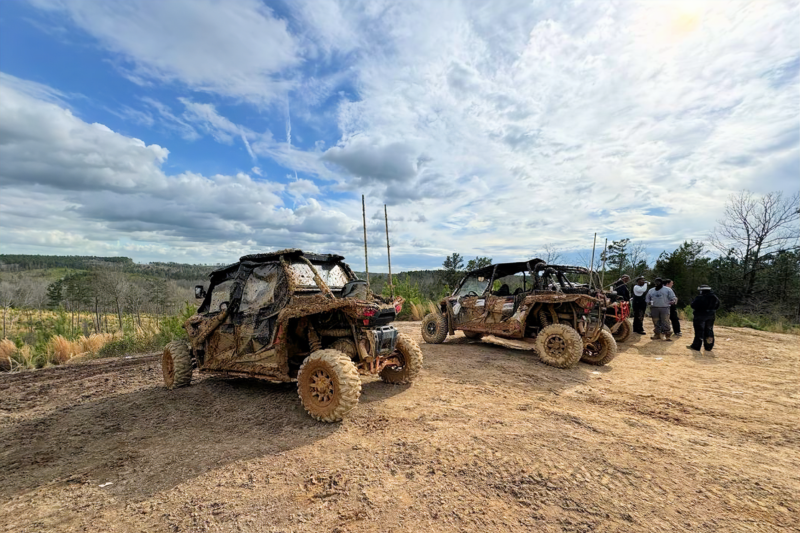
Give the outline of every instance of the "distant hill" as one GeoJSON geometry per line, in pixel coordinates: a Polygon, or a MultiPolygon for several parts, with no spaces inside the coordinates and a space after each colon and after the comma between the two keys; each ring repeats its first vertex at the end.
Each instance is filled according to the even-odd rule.
{"type": "Polygon", "coordinates": [[[114,269],[129,273],[179,280],[195,280],[199,278],[205,278],[218,265],[194,265],[169,262],[134,263],[132,259],[127,257],[69,256],[40,255],[0,254],[0,272],[19,272],[31,270],[42,270],[63,268],[77,270],[114,269]]]}

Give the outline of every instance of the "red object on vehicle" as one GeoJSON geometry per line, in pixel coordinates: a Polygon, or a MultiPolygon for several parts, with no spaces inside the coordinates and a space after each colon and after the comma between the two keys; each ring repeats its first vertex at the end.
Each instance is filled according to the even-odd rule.
{"type": "Polygon", "coordinates": [[[377,312],[373,309],[365,309],[362,314],[364,315],[362,316],[370,317],[374,316],[376,313],[377,312]]]}
{"type": "Polygon", "coordinates": [[[395,305],[395,309],[397,314],[401,314],[400,313],[402,309],[402,305],[403,304],[399,303],[395,305]]]}
{"type": "Polygon", "coordinates": [[[609,308],[609,310],[613,310],[613,313],[608,313],[608,316],[612,316],[616,322],[621,322],[627,319],[630,315],[630,306],[629,302],[625,301],[621,301],[614,305],[609,308]]]}

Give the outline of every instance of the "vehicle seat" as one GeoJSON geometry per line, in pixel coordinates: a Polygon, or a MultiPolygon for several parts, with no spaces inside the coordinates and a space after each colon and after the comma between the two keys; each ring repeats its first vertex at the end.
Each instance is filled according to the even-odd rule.
{"type": "Polygon", "coordinates": [[[503,284],[495,294],[497,296],[509,296],[510,294],[510,289],[508,285],[507,284],[503,284]]]}
{"type": "Polygon", "coordinates": [[[524,290],[520,287],[514,291],[514,294],[515,296],[521,294],[523,291],[524,290]]]}

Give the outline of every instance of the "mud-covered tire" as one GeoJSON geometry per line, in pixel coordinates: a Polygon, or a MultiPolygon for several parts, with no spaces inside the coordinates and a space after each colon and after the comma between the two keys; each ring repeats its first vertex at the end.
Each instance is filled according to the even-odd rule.
{"type": "Polygon", "coordinates": [[[484,334],[476,332],[467,331],[463,331],[464,335],[468,338],[474,340],[480,340],[484,335],[484,334]]]}
{"type": "Polygon", "coordinates": [[[356,367],[348,355],[333,349],[323,349],[311,353],[303,362],[298,372],[298,394],[303,406],[311,417],[322,422],[335,422],[339,421],[358,404],[361,391],[361,382],[356,367]]]}
{"type": "Polygon", "coordinates": [[[420,371],[423,365],[423,354],[416,342],[406,335],[398,332],[398,336],[395,350],[402,358],[405,363],[401,366],[387,366],[382,369],[380,373],[380,377],[384,382],[394,384],[403,384],[412,382],[420,371]]]}
{"type": "Polygon", "coordinates": [[[582,362],[593,365],[602,366],[607,364],[617,356],[617,345],[611,332],[603,328],[597,340],[584,346],[583,354],[581,358],[582,362]]]}
{"type": "Polygon", "coordinates": [[[433,312],[425,316],[422,322],[421,331],[422,336],[426,343],[433,344],[440,344],[446,339],[448,332],[447,320],[445,316],[437,312],[433,312]]]}
{"type": "Polygon", "coordinates": [[[174,341],[165,346],[162,356],[162,370],[165,386],[170,389],[187,386],[190,385],[192,376],[192,364],[191,355],[189,347],[186,343],[178,341],[174,341]]]}
{"type": "Polygon", "coordinates": [[[616,331],[612,333],[614,339],[617,343],[621,343],[628,339],[632,333],[632,326],[631,322],[627,319],[625,319],[616,331]]]}
{"type": "Polygon", "coordinates": [[[535,340],[535,348],[540,360],[546,364],[559,368],[569,368],[575,366],[583,355],[583,342],[577,331],[565,324],[551,324],[540,331],[535,340]]]}

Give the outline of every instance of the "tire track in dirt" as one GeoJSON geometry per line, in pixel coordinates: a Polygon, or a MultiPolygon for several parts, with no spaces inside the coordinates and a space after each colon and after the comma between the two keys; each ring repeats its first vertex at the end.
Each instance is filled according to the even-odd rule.
{"type": "MultiPolygon", "coordinates": [[[[163,390],[156,359],[102,361],[39,373],[0,376],[2,415],[0,439],[0,531],[313,531],[362,532],[407,531],[701,531],[785,531],[797,529],[800,445],[796,437],[797,389],[791,377],[800,356],[786,347],[797,337],[766,337],[736,330],[721,336],[716,358],[686,354],[678,344],[636,339],[608,366],[559,370],[540,364],[532,353],[510,351],[457,336],[440,345],[422,345],[426,367],[411,386],[389,386],[373,378],[365,378],[359,405],[342,424],[318,424],[304,414],[292,385],[273,385],[250,380],[196,379],[191,388],[163,390]]],[[[400,324],[398,329],[419,339],[419,324],[400,324]]]]}

